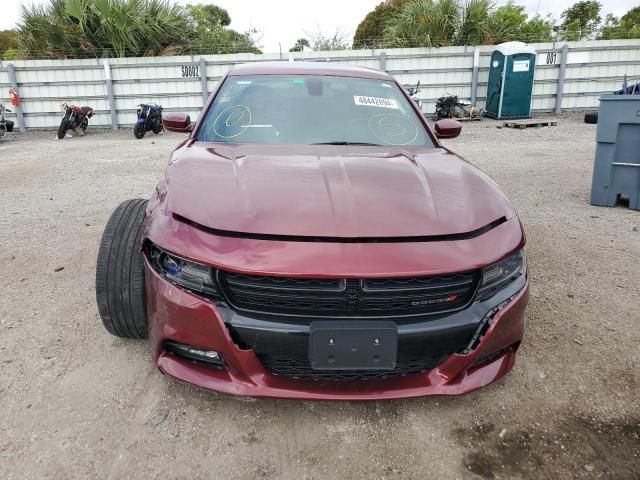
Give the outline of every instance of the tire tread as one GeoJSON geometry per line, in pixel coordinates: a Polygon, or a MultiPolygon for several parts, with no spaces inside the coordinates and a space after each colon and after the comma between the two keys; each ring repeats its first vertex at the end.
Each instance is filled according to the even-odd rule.
{"type": "Polygon", "coordinates": [[[96,298],[101,319],[106,329],[113,335],[129,338],[143,338],[147,337],[146,302],[144,279],[144,264],[140,244],[147,201],[142,199],[127,200],[119,205],[112,214],[105,227],[98,254],[96,270],[96,298]]]}

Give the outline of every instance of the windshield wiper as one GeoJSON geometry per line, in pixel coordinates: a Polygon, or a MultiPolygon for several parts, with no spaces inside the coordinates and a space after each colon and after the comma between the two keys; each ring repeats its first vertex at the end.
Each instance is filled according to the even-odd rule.
{"type": "Polygon", "coordinates": [[[339,141],[332,141],[328,142],[322,142],[312,143],[312,145],[348,145],[369,146],[382,146],[382,145],[374,143],[364,142],[359,142],[339,141]]]}

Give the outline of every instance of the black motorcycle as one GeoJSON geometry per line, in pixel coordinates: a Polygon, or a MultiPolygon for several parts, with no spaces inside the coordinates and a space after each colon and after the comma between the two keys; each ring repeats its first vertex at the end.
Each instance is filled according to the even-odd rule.
{"type": "Polygon", "coordinates": [[[0,102],[0,138],[4,137],[8,131],[12,133],[14,124],[13,121],[5,119],[5,112],[12,112],[1,103],[0,102]]]}
{"type": "Polygon", "coordinates": [[[163,129],[162,120],[162,106],[155,104],[142,104],[137,106],[137,121],[134,127],[134,134],[135,138],[139,139],[143,138],[146,132],[150,130],[157,134],[163,129]]]}
{"type": "Polygon", "coordinates": [[[88,119],[93,116],[93,108],[88,106],[80,107],[71,104],[63,103],[62,108],[64,112],[64,115],[59,127],[57,137],[60,139],[64,138],[68,130],[74,130],[77,135],[83,136],[88,126],[88,119]]]}

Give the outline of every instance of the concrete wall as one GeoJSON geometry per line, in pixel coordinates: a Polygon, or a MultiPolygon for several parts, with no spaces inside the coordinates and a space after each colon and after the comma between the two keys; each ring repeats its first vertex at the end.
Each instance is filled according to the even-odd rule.
{"type": "MultiPolygon", "coordinates": [[[[226,70],[233,64],[281,59],[280,54],[237,54],[223,55],[67,60],[33,60],[0,62],[0,100],[7,102],[10,85],[9,63],[13,64],[26,128],[57,128],[60,117],[60,104],[65,101],[94,107],[96,113],[90,124],[108,127],[113,125],[112,120],[119,126],[131,126],[135,121],[136,104],[154,102],[163,105],[165,111],[185,111],[196,119],[206,97],[213,89],[226,70]],[[112,113],[108,97],[107,79],[110,75],[115,100],[112,113]]],[[[597,41],[533,44],[538,52],[534,87],[533,112],[555,111],[556,105],[564,110],[597,108],[600,95],[620,89],[625,72],[631,80],[640,79],[640,40],[597,41]],[[562,59],[566,59],[562,97],[558,97],[562,59]]],[[[297,60],[329,61],[384,69],[404,84],[414,84],[420,79],[423,109],[427,114],[434,111],[436,98],[446,94],[455,94],[468,103],[475,94],[477,106],[484,107],[492,46],[477,47],[477,83],[473,85],[474,47],[461,47],[332,51],[326,52],[300,52],[291,55],[297,60]]]]}

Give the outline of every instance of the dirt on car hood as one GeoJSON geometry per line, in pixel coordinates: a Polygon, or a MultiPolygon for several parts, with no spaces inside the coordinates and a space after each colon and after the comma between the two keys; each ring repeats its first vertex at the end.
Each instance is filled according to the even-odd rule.
{"type": "Polygon", "coordinates": [[[462,159],[442,148],[415,149],[343,146],[219,145],[194,143],[176,150],[167,170],[166,179],[168,207],[171,213],[201,226],[220,231],[250,234],[348,238],[436,236],[472,232],[500,219],[513,217],[515,213],[502,192],[487,176],[462,159]]]}

